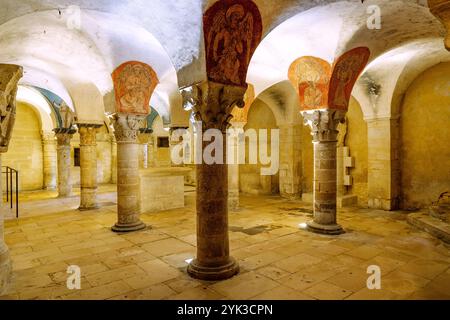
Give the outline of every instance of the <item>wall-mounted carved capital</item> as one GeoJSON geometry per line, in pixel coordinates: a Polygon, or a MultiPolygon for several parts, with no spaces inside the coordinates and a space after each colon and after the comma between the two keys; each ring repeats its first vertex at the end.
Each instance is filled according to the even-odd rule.
{"type": "Polygon", "coordinates": [[[182,92],[185,104],[192,106],[195,121],[202,121],[203,131],[211,128],[218,129],[224,132],[228,128],[233,117],[231,113],[235,106],[242,108],[245,105],[244,100],[244,96],[246,91],[246,87],[227,85],[217,83],[209,81],[197,84],[182,92]]]}
{"type": "Polygon", "coordinates": [[[435,16],[443,23],[447,30],[447,35],[444,41],[446,49],[450,51],[450,0],[428,0],[428,4],[430,8],[431,13],[435,16]]]}
{"type": "Polygon", "coordinates": [[[136,115],[116,113],[111,116],[113,125],[115,132],[114,131],[117,143],[138,143],[138,136],[139,130],[143,125],[146,115],[136,115]]]}
{"type": "Polygon", "coordinates": [[[79,133],[80,135],[80,146],[95,146],[96,144],[96,135],[97,131],[101,126],[102,125],[94,124],[87,124],[83,123],[81,124],[77,124],[79,133]]]}
{"type": "Polygon", "coordinates": [[[10,141],[15,120],[16,106],[16,98],[18,83],[23,74],[23,67],[16,65],[4,64],[0,64],[0,152],[6,152],[10,141]]]}
{"type": "Polygon", "coordinates": [[[41,132],[42,143],[45,145],[50,144],[55,144],[56,142],[55,138],[55,134],[52,132],[41,132]]]}
{"type": "Polygon", "coordinates": [[[313,137],[313,142],[337,141],[338,129],[338,124],[345,121],[345,116],[346,112],[341,110],[322,109],[324,110],[317,110],[303,111],[302,114],[304,121],[305,125],[309,125],[311,129],[311,133],[313,137]]]}

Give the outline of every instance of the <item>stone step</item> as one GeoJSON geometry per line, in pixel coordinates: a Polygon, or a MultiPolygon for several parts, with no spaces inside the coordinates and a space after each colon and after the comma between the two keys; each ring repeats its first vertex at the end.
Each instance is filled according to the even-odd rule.
{"type": "Polygon", "coordinates": [[[450,223],[441,220],[437,218],[433,217],[427,212],[423,211],[408,214],[407,220],[409,224],[427,232],[432,235],[442,240],[447,243],[450,243],[450,223]]]}

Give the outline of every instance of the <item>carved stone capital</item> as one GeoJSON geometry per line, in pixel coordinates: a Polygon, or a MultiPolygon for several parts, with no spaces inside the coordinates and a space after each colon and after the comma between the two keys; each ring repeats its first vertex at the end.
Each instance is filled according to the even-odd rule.
{"type": "Polygon", "coordinates": [[[81,124],[77,124],[79,133],[80,135],[80,146],[95,146],[96,144],[96,135],[97,131],[101,126],[102,125],[94,124],[87,124],[83,123],[81,124]]]}
{"type": "Polygon", "coordinates": [[[73,136],[73,134],[67,133],[56,133],[57,143],[58,146],[70,146],[70,142],[73,136]]]}
{"type": "Polygon", "coordinates": [[[234,107],[244,107],[244,96],[246,91],[246,87],[227,85],[216,83],[211,81],[207,81],[193,86],[188,90],[184,90],[182,93],[185,105],[189,105],[192,106],[193,114],[196,121],[202,121],[203,131],[211,128],[218,129],[224,132],[229,127],[232,117],[231,113],[234,107]]]}
{"type": "Polygon", "coordinates": [[[301,112],[303,117],[305,125],[309,125],[311,129],[311,133],[313,137],[313,141],[316,142],[337,141],[338,129],[338,124],[345,121],[345,116],[346,112],[341,110],[324,109],[322,110],[310,110],[301,112]]]}
{"type": "Polygon", "coordinates": [[[13,128],[15,120],[16,108],[16,98],[18,83],[23,74],[23,67],[16,65],[4,64],[0,64],[0,152],[5,152],[8,150],[9,142],[11,138],[13,128]]]}
{"type": "Polygon", "coordinates": [[[70,146],[70,141],[75,133],[76,133],[76,130],[71,128],[57,128],[52,130],[54,130],[57,141],[57,145],[60,146],[70,146]]]}
{"type": "Polygon", "coordinates": [[[145,119],[145,115],[136,115],[116,113],[111,116],[114,129],[114,133],[117,141],[117,143],[138,143],[138,136],[139,130],[143,125],[145,119]]]}
{"type": "Polygon", "coordinates": [[[445,40],[444,39],[446,49],[450,51],[450,0],[428,0],[428,4],[430,8],[431,13],[435,16],[443,23],[447,30],[447,34],[445,40]]]}

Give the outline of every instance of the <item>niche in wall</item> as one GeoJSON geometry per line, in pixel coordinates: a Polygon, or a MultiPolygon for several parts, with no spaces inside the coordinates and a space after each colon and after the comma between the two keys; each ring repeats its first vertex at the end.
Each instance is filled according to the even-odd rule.
{"type": "Polygon", "coordinates": [[[74,166],[76,167],[80,167],[80,148],[74,148],[74,166]]]}
{"type": "Polygon", "coordinates": [[[157,137],[157,147],[160,148],[169,148],[169,138],[167,137],[157,137]]]}

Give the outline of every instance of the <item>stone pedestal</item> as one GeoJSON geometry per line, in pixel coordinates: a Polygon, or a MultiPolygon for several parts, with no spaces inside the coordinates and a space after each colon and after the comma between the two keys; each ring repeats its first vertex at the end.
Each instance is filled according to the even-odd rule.
{"type": "Polygon", "coordinates": [[[141,116],[122,114],[114,114],[113,121],[117,143],[117,192],[118,214],[118,221],[111,229],[116,232],[130,232],[144,229],[147,226],[140,220],[139,191],[140,193],[139,176],[139,145],[137,136],[141,125],[145,117],[141,116]]]}
{"type": "Polygon", "coordinates": [[[313,201],[314,216],[313,221],[306,222],[308,230],[318,233],[327,234],[340,234],[344,232],[341,226],[337,224],[336,205],[337,174],[336,169],[336,164],[337,126],[339,122],[344,120],[345,112],[331,110],[303,111],[303,116],[307,124],[311,126],[313,138],[314,150],[314,172],[313,201]]]}
{"type": "Polygon", "coordinates": [[[70,154],[71,150],[70,141],[73,135],[76,131],[73,129],[61,129],[59,128],[54,130],[57,140],[57,153],[58,185],[58,197],[67,197],[72,194],[71,173],[71,158],[70,154]]]}
{"type": "Polygon", "coordinates": [[[80,139],[80,185],[81,189],[80,198],[80,205],[79,210],[90,210],[98,208],[97,195],[97,191],[98,187],[97,182],[97,159],[96,136],[97,129],[102,125],[92,124],[78,124],[80,139]]]}
{"type": "MultiPolygon", "coordinates": [[[[228,220],[228,176],[226,160],[226,142],[225,131],[229,125],[230,113],[235,105],[244,106],[243,99],[246,89],[242,87],[228,86],[216,83],[210,81],[194,86],[193,90],[189,93],[196,121],[201,121],[202,130],[216,129],[222,132],[224,138],[223,149],[224,158],[221,164],[196,164],[197,186],[197,198],[196,202],[197,214],[197,256],[188,266],[187,272],[193,277],[204,280],[221,280],[229,278],[238,273],[239,269],[237,262],[229,255],[228,220]]],[[[203,148],[210,143],[203,142],[203,148]]]]}
{"type": "Polygon", "coordinates": [[[185,176],[189,174],[192,168],[176,167],[162,167],[160,168],[151,168],[139,170],[140,190],[140,213],[147,213],[179,208],[183,208],[185,206],[184,197],[184,184],[185,176]]]}
{"type": "Polygon", "coordinates": [[[44,188],[48,190],[52,190],[56,189],[57,177],[57,155],[55,135],[51,132],[43,132],[42,135],[43,157],[43,168],[44,188]]]}

